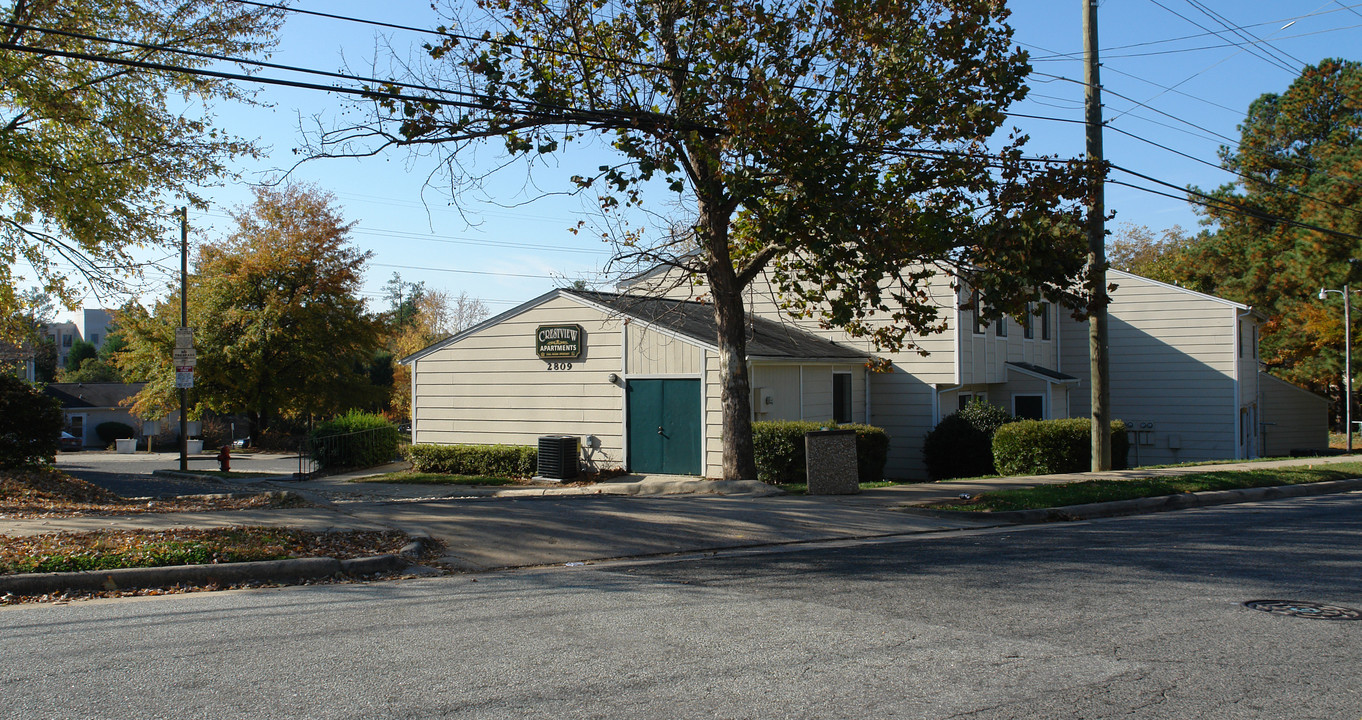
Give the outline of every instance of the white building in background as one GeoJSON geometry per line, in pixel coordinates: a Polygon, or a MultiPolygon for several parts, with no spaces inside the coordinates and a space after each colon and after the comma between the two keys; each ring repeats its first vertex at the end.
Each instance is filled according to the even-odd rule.
{"type": "Polygon", "coordinates": [[[81,309],[76,315],[74,321],[57,322],[49,323],[42,328],[42,336],[53,342],[57,352],[57,363],[59,367],[65,367],[67,358],[74,343],[79,340],[90,342],[98,348],[102,347],[114,325],[113,320],[113,311],[109,309],[81,309]]]}
{"type": "Polygon", "coordinates": [[[96,346],[96,348],[101,348],[113,326],[113,311],[109,309],[95,308],[97,309],[83,309],[77,316],[75,321],[80,337],[96,346]]]}

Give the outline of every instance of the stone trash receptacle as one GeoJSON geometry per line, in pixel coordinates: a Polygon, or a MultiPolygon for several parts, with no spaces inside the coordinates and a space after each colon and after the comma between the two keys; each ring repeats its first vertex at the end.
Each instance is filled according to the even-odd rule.
{"type": "Polygon", "coordinates": [[[807,494],[854,494],[859,492],[855,430],[824,430],[805,433],[807,485],[807,494]]]}
{"type": "Polygon", "coordinates": [[[135,438],[121,438],[115,440],[115,449],[117,454],[131,454],[136,452],[136,448],[137,442],[135,438]]]}

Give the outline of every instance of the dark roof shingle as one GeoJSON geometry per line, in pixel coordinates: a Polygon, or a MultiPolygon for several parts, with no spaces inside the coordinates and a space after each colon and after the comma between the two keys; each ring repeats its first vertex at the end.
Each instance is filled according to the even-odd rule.
{"type": "MultiPolygon", "coordinates": [[[[615,312],[642,320],[711,346],[717,341],[717,326],[712,305],[690,301],[569,289],[565,292],[609,308],[615,312]]],[[[749,357],[792,359],[844,359],[851,362],[863,361],[870,356],[866,353],[818,336],[787,324],[748,315],[747,353],[749,357]]]]}

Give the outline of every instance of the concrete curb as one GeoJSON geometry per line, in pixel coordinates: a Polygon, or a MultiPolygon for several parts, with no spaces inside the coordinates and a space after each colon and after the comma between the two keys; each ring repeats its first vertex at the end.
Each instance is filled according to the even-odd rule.
{"type": "Polygon", "coordinates": [[[299,558],[286,560],[116,569],[112,570],[19,574],[0,576],[0,594],[35,595],[71,590],[90,591],[161,587],[183,584],[230,584],[248,582],[296,583],[305,580],[333,577],[338,575],[357,576],[392,573],[403,570],[425,551],[430,543],[430,537],[417,535],[397,553],[343,560],[327,557],[299,558]]]}
{"type": "Polygon", "coordinates": [[[1177,510],[1207,506],[1350,492],[1362,489],[1362,478],[1311,483],[1190,493],[1032,510],[978,513],[900,506],[894,509],[932,517],[969,518],[994,521],[1000,524],[1030,524],[1060,521],[1070,521],[1177,510]]]}
{"type": "MultiPolygon", "coordinates": [[[[376,498],[359,502],[417,503],[451,499],[476,500],[594,497],[603,496],[645,496],[715,494],[729,496],[759,497],[786,494],[780,488],[756,480],[730,481],[677,481],[620,483],[606,482],[584,487],[540,487],[490,488],[475,486],[446,486],[460,489],[418,497],[376,498]]],[[[315,502],[322,492],[314,489],[300,488],[294,491],[315,502]]],[[[337,501],[327,500],[324,504],[333,504],[337,501]]]]}
{"type": "MultiPolygon", "coordinates": [[[[156,469],[151,472],[152,476],[223,484],[230,482],[220,476],[207,475],[191,472],[182,472],[175,470],[156,469]]],[[[232,482],[260,480],[264,481],[283,478],[289,478],[293,474],[279,473],[255,473],[251,474],[244,474],[235,478],[232,482]]]]}
{"type": "Polygon", "coordinates": [[[249,498],[264,496],[272,500],[282,501],[293,500],[307,500],[302,495],[290,490],[276,491],[263,491],[185,495],[177,495],[173,494],[125,498],[132,501],[159,501],[182,500],[225,500],[249,498]]]}

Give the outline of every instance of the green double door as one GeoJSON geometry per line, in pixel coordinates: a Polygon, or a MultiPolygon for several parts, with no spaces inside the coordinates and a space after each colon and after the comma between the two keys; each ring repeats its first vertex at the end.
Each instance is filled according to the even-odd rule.
{"type": "Polygon", "coordinates": [[[697,475],[701,473],[701,389],[699,379],[646,379],[627,381],[628,420],[628,452],[630,471],[636,473],[697,475]]]}

